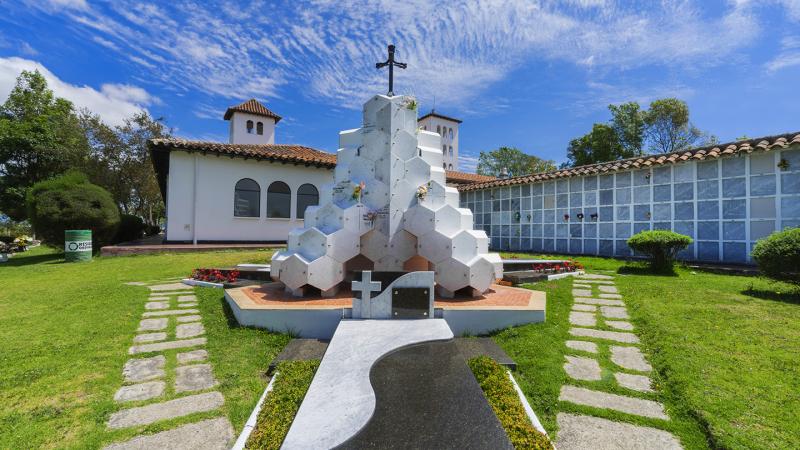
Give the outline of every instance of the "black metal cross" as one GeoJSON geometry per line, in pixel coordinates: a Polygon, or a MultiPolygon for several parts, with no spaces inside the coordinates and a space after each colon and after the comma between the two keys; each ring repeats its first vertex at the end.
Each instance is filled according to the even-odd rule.
{"type": "Polygon", "coordinates": [[[388,95],[393,97],[393,69],[395,66],[402,69],[407,69],[407,63],[396,62],[394,58],[395,52],[395,45],[388,45],[388,59],[384,62],[380,63],[376,63],[376,69],[380,69],[386,66],[390,67],[389,68],[389,88],[388,95]]]}

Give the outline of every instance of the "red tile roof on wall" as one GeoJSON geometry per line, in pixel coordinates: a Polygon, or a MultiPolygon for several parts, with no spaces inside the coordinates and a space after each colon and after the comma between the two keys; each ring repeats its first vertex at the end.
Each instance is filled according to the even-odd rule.
{"type": "Polygon", "coordinates": [[[563,169],[548,172],[475,183],[459,186],[459,191],[468,191],[496,187],[530,183],[569,177],[601,174],[678,163],[691,160],[704,160],[760,151],[769,151],[777,147],[782,149],[794,144],[800,144],[800,132],[779,135],[745,140],[664,154],[647,155],[621,160],[563,169]]]}
{"type": "Polygon", "coordinates": [[[467,184],[481,182],[486,182],[491,181],[497,178],[490,176],[486,176],[477,174],[450,170],[446,170],[446,181],[450,183],[457,184],[467,184]]]}
{"type": "Polygon", "coordinates": [[[281,120],[281,116],[277,115],[255,99],[253,98],[238,105],[230,107],[226,110],[224,117],[225,120],[229,120],[234,112],[242,112],[275,119],[275,124],[281,120]]]}

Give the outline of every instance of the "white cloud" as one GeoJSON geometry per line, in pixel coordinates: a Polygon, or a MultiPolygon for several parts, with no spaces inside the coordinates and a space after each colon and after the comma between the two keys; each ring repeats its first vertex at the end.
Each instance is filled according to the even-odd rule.
{"type": "Polygon", "coordinates": [[[139,111],[146,110],[147,106],[159,103],[159,100],[140,87],[123,84],[105,84],[98,90],[89,86],[78,86],[63,81],[41,64],[35,61],[16,57],[0,58],[0,99],[5,100],[15,85],[16,79],[23,70],[31,71],[38,70],[46,78],[48,85],[57,96],[65,98],[71,101],[79,108],[87,108],[93,112],[98,114],[108,123],[114,125],[121,124],[124,119],[139,111]]]}

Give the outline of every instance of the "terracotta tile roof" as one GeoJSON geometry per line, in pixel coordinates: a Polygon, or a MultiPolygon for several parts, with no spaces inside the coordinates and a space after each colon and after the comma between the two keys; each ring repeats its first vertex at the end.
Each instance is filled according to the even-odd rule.
{"type": "Polygon", "coordinates": [[[336,166],[336,155],[304,146],[291,144],[233,144],[199,141],[192,141],[181,139],[155,139],[148,141],[152,152],[162,151],[181,150],[189,152],[214,153],[253,159],[275,161],[331,168],[336,166]]]}
{"type": "Polygon", "coordinates": [[[557,170],[548,172],[463,185],[458,187],[460,191],[467,191],[502,186],[522,184],[576,176],[601,174],[683,162],[689,160],[701,160],[712,159],[744,153],[750,153],[758,151],[769,151],[775,148],[785,148],[794,144],[800,144],[800,132],[779,135],[745,140],[664,154],[647,155],[621,160],[557,170]]]}
{"type": "Polygon", "coordinates": [[[235,106],[229,107],[226,111],[224,117],[225,120],[229,120],[234,112],[242,112],[266,117],[273,118],[277,124],[281,119],[281,116],[277,115],[255,99],[254,98],[235,106]]]}
{"type": "Polygon", "coordinates": [[[474,173],[470,173],[450,170],[446,170],[446,181],[455,184],[466,184],[491,181],[496,179],[495,177],[480,175],[474,173]]]}
{"type": "Polygon", "coordinates": [[[458,123],[462,123],[462,120],[447,116],[437,113],[433,110],[432,111],[420,117],[419,117],[418,121],[420,121],[430,116],[431,117],[436,117],[458,123]]]}

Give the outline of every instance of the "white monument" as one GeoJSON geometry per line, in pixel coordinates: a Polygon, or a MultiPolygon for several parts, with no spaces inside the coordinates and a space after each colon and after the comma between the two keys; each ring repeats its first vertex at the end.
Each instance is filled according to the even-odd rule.
{"type": "Polygon", "coordinates": [[[303,295],[304,288],[310,286],[320,289],[324,296],[334,295],[350,271],[366,269],[377,271],[433,270],[440,295],[451,298],[458,289],[471,288],[473,295],[485,292],[495,280],[503,276],[500,255],[488,252],[489,239],[483,230],[473,230],[473,216],[469,209],[459,208],[459,195],[456,188],[446,187],[440,134],[417,129],[417,104],[413,97],[376,95],[363,106],[363,128],[341,132],[333,184],[323,188],[319,205],[306,209],[304,227],[290,231],[287,250],[273,255],[271,274],[297,296],[303,295]]]}

